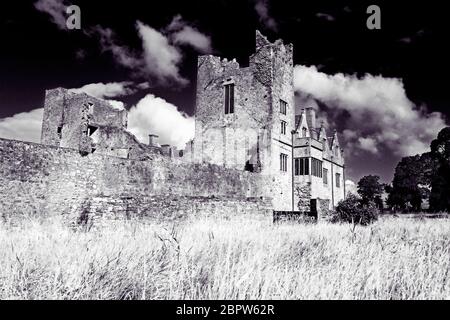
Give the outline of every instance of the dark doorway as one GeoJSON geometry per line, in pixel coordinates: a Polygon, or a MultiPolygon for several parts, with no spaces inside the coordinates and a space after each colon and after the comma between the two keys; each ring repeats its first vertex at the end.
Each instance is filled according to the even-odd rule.
{"type": "Polygon", "coordinates": [[[317,219],[318,214],[317,211],[317,199],[311,199],[310,202],[310,208],[311,216],[315,217],[317,219]]]}
{"type": "Polygon", "coordinates": [[[249,162],[251,161],[247,161],[245,165],[245,171],[254,172],[255,172],[255,169],[253,164],[251,163],[249,162]]]}
{"type": "Polygon", "coordinates": [[[88,128],[88,132],[87,130],[88,136],[92,136],[92,134],[96,132],[98,128],[98,127],[93,126],[89,125],[88,128]]]}

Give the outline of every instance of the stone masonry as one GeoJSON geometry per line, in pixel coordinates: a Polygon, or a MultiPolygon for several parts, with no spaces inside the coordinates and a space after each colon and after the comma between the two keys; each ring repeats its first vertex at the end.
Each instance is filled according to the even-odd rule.
{"type": "Polygon", "coordinates": [[[336,132],[329,138],[324,127],[316,124],[315,110],[306,106],[296,104],[293,82],[293,46],[277,39],[273,44],[257,30],[255,53],[249,57],[249,66],[240,66],[235,60],[231,61],[210,55],[198,57],[196,120],[195,138],[190,147],[194,155],[191,159],[196,163],[212,163],[228,168],[257,172],[267,177],[266,181],[271,181],[265,188],[266,194],[271,196],[273,209],[279,211],[310,211],[311,200],[328,199],[330,209],[343,199],[345,194],[344,158],[336,132]],[[233,86],[233,111],[227,110],[227,89],[233,86]]]}
{"type": "Polygon", "coordinates": [[[196,213],[221,214],[258,214],[271,219],[272,211],[311,212],[312,208],[321,216],[344,198],[345,174],[343,153],[336,133],[328,137],[324,127],[316,124],[315,111],[307,106],[296,105],[293,84],[293,46],[278,40],[272,43],[257,31],[255,53],[250,56],[249,66],[241,66],[236,62],[209,55],[198,57],[198,69],[195,138],[181,151],[168,145],[158,145],[157,136],[149,132],[149,143],[141,143],[127,129],[127,111],[115,108],[106,101],[60,88],[46,91],[41,140],[41,144],[0,139],[0,214],[5,218],[19,213],[61,215],[73,221],[91,221],[101,217],[115,218],[148,216],[181,217],[196,213]]]}

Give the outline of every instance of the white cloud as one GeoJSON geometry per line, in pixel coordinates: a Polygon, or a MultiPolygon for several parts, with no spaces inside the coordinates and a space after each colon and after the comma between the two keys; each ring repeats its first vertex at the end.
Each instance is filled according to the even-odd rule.
{"type": "Polygon", "coordinates": [[[346,196],[347,195],[351,193],[351,194],[358,195],[356,183],[353,181],[348,179],[348,180],[345,181],[346,196]]]}
{"type": "Polygon", "coordinates": [[[143,58],[145,62],[147,72],[155,76],[160,80],[165,83],[171,80],[173,80],[183,85],[187,84],[188,80],[184,79],[179,72],[179,65],[181,62],[183,57],[178,48],[169,43],[169,39],[160,32],[138,21],[136,24],[140,38],[141,38],[144,52],[143,58]]]}
{"type": "MultiPolygon", "coordinates": [[[[160,144],[169,144],[180,149],[184,148],[186,143],[194,138],[195,130],[195,125],[194,118],[187,115],[177,109],[177,107],[160,98],[150,94],[141,100],[129,110],[128,119],[128,130],[132,133],[143,143],[148,143],[148,137],[149,133],[158,134],[160,144]]],[[[31,111],[17,114],[0,120],[0,138],[40,143],[43,114],[43,108],[39,108],[31,111]]],[[[123,102],[114,100],[108,100],[115,108],[123,108],[123,102]]]]}
{"type": "Polygon", "coordinates": [[[378,153],[377,143],[376,140],[370,137],[365,137],[367,138],[361,137],[358,138],[359,147],[363,150],[367,151],[371,153],[376,154],[378,153]]]}
{"type": "Polygon", "coordinates": [[[58,28],[62,30],[66,29],[66,19],[65,14],[67,6],[64,1],[58,0],[38,0],[33,6],[38,10],[47,13],[51,18],[52,22],[56,24],[58,28]]]}
{"type": "MultiPolygon", "coordinates": [[[[204,34],[177,15],[173,18],[171,23],[161,31],[155,29],[139,21],[136,22],[136,28],[139,36],[142,42],[142,50],[134,50],[125,45],[119,43],[113,30],[99,25],[84,31],[84,34],[91,37],[98,37],[102,52],[110,52],[117,63],[122,66],[132,71],[134,76],[151,78],[164,85],[171,84],[186,85],[189,81],[185,78],[181,76],[179,68],[183,58],[183,53],[180,46],[185,45],[190,46],[201,53],[212,53],[211,38],[204,34]]],[[[66,11],[67,6],[64,1],[56,0],[38,0],[35,4],[35,8],[50,15],[51,19],[60,29],[66,29],[66,11]]],[[[87,52],[78,50],[75,54],[78,59],[83,59],[87,52]]]]}
{"type": "Polygon", "coordinates": [[[119,44],[116,39],[116,36],[113,30],[109,28],[105,28],[100,26],[96,26],[89,31],[87,35],[91,36],[95,35],[99,37],[101,49],[105,52],[110,51],[116,62],[125,67],[132,70],[141,70],[144,66],[141,57],[127,47],[119,44]]]}
{"type": "Polygon", "coordinates": [[[143,82],[138,84],[137,85],[136,87],[141,90],[146,90],[150,88],[151,87],[150,83],[146,81],[147,82],[143,82]]]}
{"type": "Polygon", "coordinates": [[[91,36],[97,35],[100,39],[100,44],[103,51],[111,52],[117,63],[133,71],[136,76],[149,78],[163,85],[171,84],[186,85],[189,81],[180,74],[180,65],[184,56],[180,46],[183,45],[188,45],[202,53],[208,53],[212,51],[210,38],[202,33],[182,19],[182,16],[176,16],[168,26],[161,31],[155,29],[139,21],[136,22],[136,28],[142,44],[142,52],[138,52],[118,43],[115,33],[111,29],[98,26],[90,30],[87,34],[91,36]]]}
{"type": "Polygon", "coordinates": [[[349,129],[346,129],[342,131],[342,135],[346,141],[354,140],[354,139],[358,137],[358,133],[354,131],[349,129]]]}
{"type": "MultiPolygon", "coordinates": [[[[131,49],[127,46],[119,43],[113,30],[98,25],[83,32],[88,36],[98,37],[102,51],[111,53],[116,62],[120,65],[132,71],[134,75],[140,77],[151,78],[162,84],[166,85],[170,83],[174,83],[180,85],[186,85],[189,81],[180,75],[179,68],[183,58],[183,53],[180,48],[181,45],[189,45],[201,53],[208,53],[212,52],[211,39],[177,15],[173,18],[171,23],[161,32],[139,21],[136,22],[136,28],[139,36],[142,42],[142,51],[131,49]]],[[[40,0],[35,3],[35,8],[50,15],[53,22],[61,29],[66,29],[66,20],[65,11],[67,6],[64,1],[54,0],[40,0]]],[[[81,59],[86,53],[79,50],[76,54],[81,59]]]]}
{"type": "Polygon", "coordinates": [[[316,14],[316,18],[317,17],[320,19],[322,19],[330,22],[335,21],[335,17],[329,14],[319,12],[319,13],[316,14]]]}
{"type": "Polygon", "coordinates": [[[157,134],[159,137],[159,143],[172,145],[182,149],[188,141],[194,138],[195,128],[194,118],[188,116],[177,109],[177,107],[160,98],[156,97],[151,94],[150,93],[129,110],[128,121],[128,130],[136,136],[138,140],[144,143],[148,143],[148,134],[157,134]]]}
{"type": "Polygon", "coordinates": [[[24,141],[40,143],[41,130],[43,115],[43,108],[39,108],[28,112],[19,113],[7,118],[0,119],[0,138],[10,139],[24,141]]]}
{"type": "Polygon", "coordinates": [[[70,89],[71,92],[76,93],[85,93],[94,97],[101,99],[120,97],[132,94],[136,91],[133,87],[133,82],[113,82],[111,83],[93,83],[85,85],[80,88],[70,89]]]}
{"type": "Polygon", "coordinates": [[[199,31],[194,27],[189,25],[180,15],[176,15],[172,21],[166,29],[170,36],[170,37],[174,44],[182,44],[189,45],[196,49],[199,52],[204,54],[212,52],[211,39],[207,36],[199,31]]]}
{"type": "Polygon", "coordinates": [[[108,101],[111,106],[116,109],[121,111],[125,109],[125,106],[123,102],[122,101],[114,100],[105,100],[108,101]]]}
{"type": "Polygon", "coordinates": [[[274,18],[269,14],[269,7],[268,0],[256,0],[255,5],[254,7],[259,17],[260,22],[267,28],[271,30],[276,32],[278,29],[278,25],[274,18]]]}
{"type": "Polygon", "coordinates": [[[295,66],[294,82],[295,88],[304,94],[317,100],[327,107],[328,122],[336,126],[345,125],[343,136],[348,147],[355,148],[349,152],[360,150],[373,153],[380,152],[383,147],[398,156],[403,156],[426,152],[429,148],[430,143],[441,129],[447,125],[443,115],[437,112],[428,113],[425,107],[418,107],[408,99],[401,79],[391,78],[385,78],[368,74],[361,78],[351,75],[338,74],[330,75],[318,71],[316,67],[295,66]]]}
{"type": "Polygon", "coordinates": [[[402,38],[398,41],[406,44],[408,44],[412,42],[412,38],[410,37],[405,37],[403,38],[402,38]]]}
{"type": "Polygon", "coordinates": [[[123,110],[125,107],[124,103],[110,98],[114,98],[121,97],[133,94],[139,89],[141,90],[147,88],[147,85],[143,83],[137,85],[132,82],[127,81],[123,82],[99,83],[94,83],[85,85],[81,88],[69,89],[70,92],[75,93],[85,93],[89,95],[109,102],[112,107],[119,110],[123,110]]]}

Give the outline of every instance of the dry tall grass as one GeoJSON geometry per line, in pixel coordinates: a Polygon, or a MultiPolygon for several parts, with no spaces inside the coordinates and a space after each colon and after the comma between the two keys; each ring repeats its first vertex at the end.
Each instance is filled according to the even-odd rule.
{"type": "Polygon", "coordinates": [[[99,230],[75,231],[56,223],[42,222],[31,220],[15,226],[0,224],[0,299],[444,299],[450,297],[450,219],[416,221],[397,219],[382,220],[369,227],[352,228],[348,225],[271,225],[256,221],[216,220],[203,218],[177,225],[147,224],[136,222],[120,222],[99,230]]]}

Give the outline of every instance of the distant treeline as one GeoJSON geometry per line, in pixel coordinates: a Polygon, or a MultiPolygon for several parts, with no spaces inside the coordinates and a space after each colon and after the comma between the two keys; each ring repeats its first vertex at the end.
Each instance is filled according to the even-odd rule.
{"type": "Polygon", "coordinates": [[[358,183],[358,193],[364,199],[375,202],[380,209],[383,209],[383,202],[382,197],[383,191],[388,194],[384,205],[385,209],[389,209],[395,211],[418,212],[423,211],[424,207],[428,207],[429,212],[450,212],[450,127],[446,127],[440,131],[436,139],[431,142],[431,151],[420,155],[410,156],[402,158],[396,167],[394,178],[392,184],[384,185],[379,182],[379,177],[371,175],[363,177],[358,183]]]}

